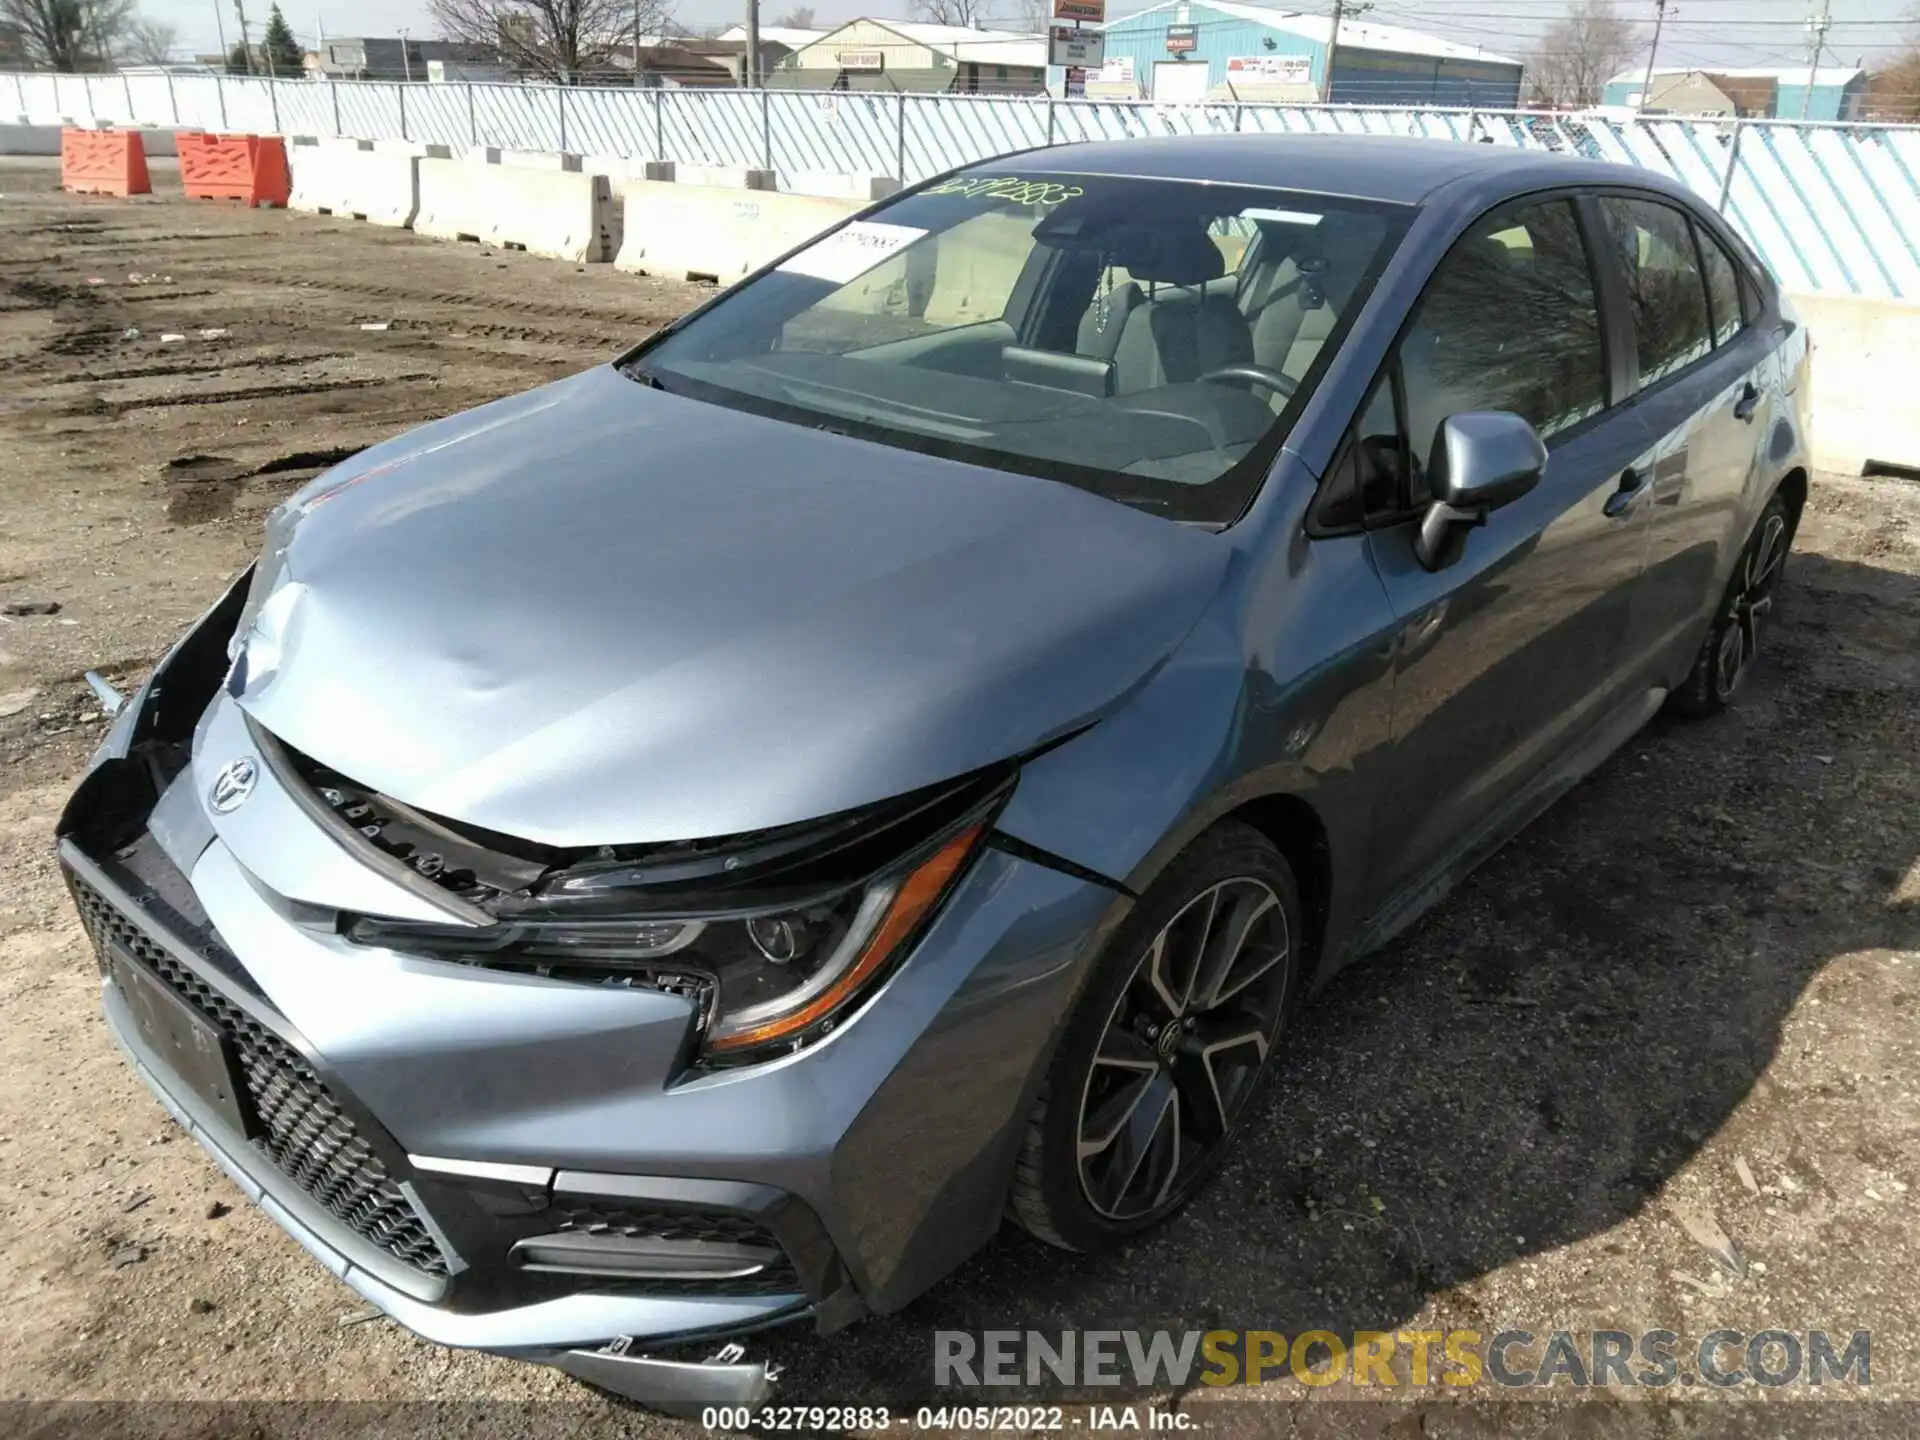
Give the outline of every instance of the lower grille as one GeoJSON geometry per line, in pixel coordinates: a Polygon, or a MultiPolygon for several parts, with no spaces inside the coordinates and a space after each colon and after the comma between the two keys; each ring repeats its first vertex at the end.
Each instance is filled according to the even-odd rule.
{"type": "Polygon", "coordinates": [[[803,1287],[791,1262],[773,1234],[748,1217],[723,1211],[688,1208],[614,1208],[592,1205],[559,1197],[550,1212],[556,1232],[599,1234],[673,1241],[707,1241],[769,1248],[781,1257],[751,1276],[721,1280],[657,1280],[617,1282],[618,1288],[651,1294],[676,1293],[718,1295],[780,1295],[801,1293],[803,1287]]]}
{"type": "Polygon", "coordinates": [[[109,939],[133,955],[224,1034],[238,1060],[241,1077],[262,1132],[250,1142],[325,1209],[363,1239],[424,1274],[446,1276],[447,1262],[420,1218],[367,1143],[299,1052],[194,973],[78,876],[69,877],[83,923],[96,950],[103,952],[109,939]]]}

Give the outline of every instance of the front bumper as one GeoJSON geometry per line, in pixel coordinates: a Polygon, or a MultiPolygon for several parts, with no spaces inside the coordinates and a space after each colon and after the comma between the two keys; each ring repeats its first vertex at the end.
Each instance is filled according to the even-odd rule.
{"type": "MultiPolygon", "coordinates": [[[[143,1079],[252,1200],[367,1301],[429,1340],[544,1361],[653,1405],[751,1402],[767,1382],[760,1366],[675,1363],[658,1352],[710,1353],[720,1339],[814,1315],[825,1329],[906,1303],[982,1243],[996,1227],[1019,1131],[1055,1032],[1105,927],[1119,918],[1114,892],[989,849],[915,952],[858,1019],[810,1050],[763,1066],[688,1079],[681,1070],[688,1016],[678,997],[489,972],[346,944],[325,902],[336,883],[364,902],[367,876],[337,870],[353,861],[257,795],[248,824],[221,828],[202,804],[201,766],[189,763],[154,798],[150,771],[109,746],[62,820],[61,859],[95,947],[139,966],[217,1031],[233,1062],[241,1110],[208,1102],[102,965],[105,1017],[143,1079]],[[623,1233],[757,1245],[778,1260],[721,1284],[530,1272],[514,1247],[565,1228],[573,1235],[623,1233]]],[[[198,755],[229,702],[221,697],[200,725],[198,755]]]]}

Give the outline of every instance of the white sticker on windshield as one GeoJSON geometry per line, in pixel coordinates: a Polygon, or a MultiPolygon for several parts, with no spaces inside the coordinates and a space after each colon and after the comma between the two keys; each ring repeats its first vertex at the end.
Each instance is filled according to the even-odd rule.
{"type": "Polygon", "coordinates": [[[1321,214],[1310,212],[1261,208],[1250,208],[1241,212],[1241,218],[1256,221],[1264,221],[1302,225],[1317,225],[1323,218],[1321,214]]]}
{"type": "Polygon", "coordinates": [[[803,275],[842,284],[849,282],[888,259],[892,254],[924,236],[926,229],[869,221],[855,221],[787,259],[776,268],[782,272],[803,275]]]}

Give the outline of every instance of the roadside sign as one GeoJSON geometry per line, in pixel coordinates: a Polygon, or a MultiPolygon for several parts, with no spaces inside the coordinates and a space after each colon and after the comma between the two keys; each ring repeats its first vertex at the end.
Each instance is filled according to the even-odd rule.
{"type": "Polygon", "coordinates": [[[1171,54],[1185,54],[1197,50],[1198,34],[1198,26],[1193,24],[1167,26],[1165,44],[1166,51],[1171,54]]]}
{"type": "Polygon", "coordinates": [[[1056,26],[1050,30],[1049,65],[1098,69],[1104,62],[1104,31],[1083,31],[1068,27],[1056,26]]]}
{"type": "Polygon", "coordinates": [[[1250,81],[1257,79],[1271,83],[1307,84],[1311,82],[1311,57],[1304,55],[1273,55],[1229,57],[1226,62],[1226,73],[1230,79],[1244,77],[1250,81]]]}
{"type": "Polygon", "coordinates": [[[1106,17],[1106,0],[1053,0],[1051,13],[1053,19],[1058,20],[1104,24],[1106,17]]]}

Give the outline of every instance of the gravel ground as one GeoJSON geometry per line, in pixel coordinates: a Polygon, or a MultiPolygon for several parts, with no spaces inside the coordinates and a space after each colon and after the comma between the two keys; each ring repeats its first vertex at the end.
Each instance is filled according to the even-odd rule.
{"type": "MultiPolygon", "coordinates": [[[[824,1341],[789,1331],[766,1342],[796,1401],[910,1409],[932,1390],[930,1332],[938,1328],[1872,1331],[1872,1394],[1882,1401],[1920,1396],[1913,1283],[1920,1150],[1913,1016],[1920,1001],[1920,485],[1820,477],[1801,532],[1770,653],[1730,715],[1702,724],[1657,722],[1384,955],[1344,976],[1305,1016],[1245,1149],[1182,1219],[1099,1261],[1053,1254],[1011,1231],[909,1311],[824,1341]]],[[[58,602],[59,613],[0,618],[0,1400],[525,1401],[526,1407],[351,1412],[392,1427],[469,1434],[485,1417],[514,1428],[684,1432],[550,1372],[419,1343],[365,1308],[246,1204],[121,1063],[98,1017],[94,968],[51,859],[59,806],[101,730],[81,672],[134,681],[257,544],[261,516],[339,453],[606,356],[697,301],[699,290],[353,224],[167,200],[116,202],[60,196],[48,166],[0,160],[0,600],[58,602]]],[[[1303,1403],[1294,1381],[1185,1397],[1216,1428],[1388,1434],[1694,1432],[1809,1393],[1681,1387],[1568,1405],[1565,1386],[1506,1408],[1433,1399],[1418,1410],[1303,1403]]],[[[1792,1432],[1903,1431],[1910,1406],[1795,1407],[1792,1432]]],[[[340,1411],[271,1408],[248,1413],[259,1433],[308,1432],[340,1411]]],[[[239,1429],[237,1411],[85,1411],[239,1429]]],[[[13,1410],[16,1434],[83,1412],[13,1410]]]]}

